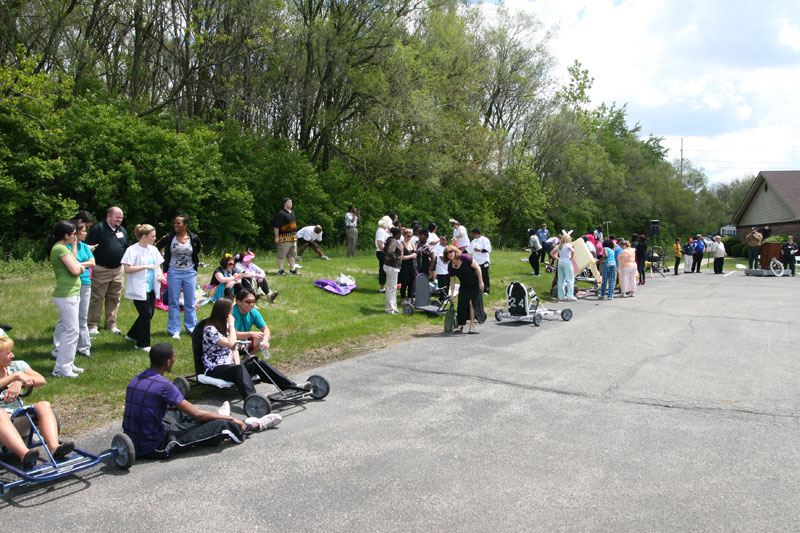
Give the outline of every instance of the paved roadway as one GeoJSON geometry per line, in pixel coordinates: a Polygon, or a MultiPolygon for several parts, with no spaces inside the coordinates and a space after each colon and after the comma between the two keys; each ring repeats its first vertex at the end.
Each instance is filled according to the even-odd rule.
{"type": "MultiPolygon", "coordinates": [[[[575,302],[572,322],[546,322],[538,328],[525,324],[489,321],[480,327],[481,335],[437,335],[422,337],[318,370],[332,381],[330,398],[286,414],[283,424],[240,445],[187,453],[164,463],[141,461],[125,474],[111,466],[42,487],[15,490],[0,500],[2,522],[16,530],[49,531],[239,530],[328,531],[779,531],[800,529],[800,364],[798,278],[749,278],[738,270],[725,277],[704,273],[650,280],[636,298],[575,302]]],[[[109,427],[81,439],[86,448],[100,450],[117,428],[109,427]]]]}

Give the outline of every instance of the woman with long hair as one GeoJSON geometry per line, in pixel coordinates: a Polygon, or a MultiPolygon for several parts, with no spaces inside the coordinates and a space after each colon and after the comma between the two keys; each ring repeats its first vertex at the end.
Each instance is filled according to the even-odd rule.
{"type": "Polygon", "coordinates": [[[140,224],[135,226],[135,236],[139,239],[137,243],[128,247],[121,261],[127,278],[125,296],[133,301],[139,315],[124,338],[135,342],[134,349],[150,352],[151,341],[151,322],[155,309],[155,287],[160,285],[163,278],[161,267],[164,260],[159,251],[154,245],[156,238],[156,231],[154,227],[148,224],[140,224]]]}
{"type": "Polygon", "coordinates": [[[382,270],[387,287],[385,291],[385,312],[391,314],[397,314],[398,312],[396,300],[397,284],[398,275],[401,267],[403,250],[402,245],[399,240],[402,233],[400,228],[392,226],[388,231],[389,236],[386,240],[383,250],[385,256],[382,270]]]}
{"type": "Polygon", "coordinates": [[[682,255],[683,255],[682,250],[681,239],[677,238],[674,243],[673,248],[673,253],[675,258],[674,271],[675,276],[679,275],[678,271],[681,263],[682,255]]]}
{"type": "Polygon", "coordinates": [[[46,248],[56,279],[56,286],[53,293],[53,301],[59,312],[59,318],[54,331],[54,346],[57,346],[56,354],[56,362],[52,373],[53,377],[66,377],[75,378],[84,370],[74,365],[75,356],[79,337],[79,316],[81,285],[80,276],[87,269],[77,261],[77,229],[71,221],[62,220],[56,224],[46,243],[46,248]],[[66,245],[72,245],[71,251],[66,245]]]}
{"type": "Polygon", "coordinates": [[[483,310],[482,299],[484,284],[481,273],[481,268],[473,258],[466,253],[462,253],[458,247],[451,244],[446,247],[444,254],[449,264],[449,295],[453,299],[455,288],[455,278],[459,277],[460,285],[457,310],[457,328],[453,333],[461,333],[468,319],[470,323],[468,333],[473,335],[478,333],[475,329],[476,318],[480,324],[485,321],[486,316],[483,310]]]}
{"type": "Polygon", "coordinates": [[[235,261],[234,257],[229,253],[225,253],[222,257],[212,276],[209,286],[214,289],[212,299],[212,301],[216,301],[221,298],[233,299],[241,283],[241,276],[234,273],[235,261]]]}
{"type": "MultiPolygon", "coordinates": [[[[88,321],[88,312],[91,295],[91,273],[90,269],[95,266],[95,259],[91,247],[84,242],[86,238],[88,229],[87,224],[82,220],[77,218],[72,221],[76,225],[77,249],[77,255],[76,259],[84,268],[84,272],[80,275],[81,287],[79,299],[79,334],[76,352],[86,357],[91,358],[91,339],[89,334],[88,321]]],[[[54,343],[55,347],[52,353],[53,357],[57,357],[59,347],[57,343],[58,339],[54,338],[54,343]]],[[[73,246],[71,243],[66,246],[71,251],[73,246]]]]}
{"type": "Polygon", "coordinates": [[[181,330],[181,308],[180,297],[183,292],[183,326],[190,335],[197,323],[195,295],[197,273],[199,266],[199,254],[202,249],[202,243],[197,235],[189,231],[190,217],[186,214],[180,214],[173,220],[173,231],[161,238],[156,245],[158,249],[164,251],[164,261],[166,265],[168,302],[169,306],[167,326],[167,332],[173,339],[179,339],[181,330]]]}
{"type": "Polygon", "coordinates": [[[619,263],[618,268],[621,292],[623,297],[631,297],[635,296],[637,286],[636,282],[637,264],[635,258],[635,249],[631,247],[628,241],[621,239],[619,242],[622,250],[618,258],[619,263]]]}

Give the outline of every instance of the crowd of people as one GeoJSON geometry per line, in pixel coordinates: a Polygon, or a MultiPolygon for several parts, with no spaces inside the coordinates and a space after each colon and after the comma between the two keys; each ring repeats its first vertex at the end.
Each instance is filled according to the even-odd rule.
{"type": "MultiPolygon", "coordinates": [[[[163,281],[168,305],[167,335],[178,341],[183,330],[192,335],[198,326],[196,290],[202,240],[190,230],[190,216],[181,213],[173,220],[173,230],[158,240],[155,227],[145,223],[134,226],[135,243],[129,244],[121,209],[113,205],[99,224],[84,210],[72,220],[57,222],[46,244],[56,281],[52,299],[59,313],[53,336],[54,378],[76,378],[85,370],[76,364],[76,355],[92,358],[92,342],[102,324],[111,333],[123,335],[116,322],[122,294],[132,302],[138,316],[123,337],[136,349],[151,353],[151,368],[136,377],[129,387],[125,423],[144,456],[165,456],[195,439],[227,430],[234,436],[276,425],[281,419],[236,421],[223,409],[215,416],[192,406],[166,384],[162,374],[173,366],[176,352],[166,342],[151,347],[151,323],[163,281]],[[160,401],[147,397],[146,390],[157,385],[160,389],[160,401]],[[165,418],[166,407],[177,407],[180,414],[165,418]],[[168,435],[156,428],[168,424],[168,435]]],[[[454,300],[457,293],[456,333],[478,334],[476,326],[486,320],[482,298],[490,292],[491,241],[476,227],[469,230],[455,218],[448,219],[453,235],[440,234],[438,224],[401,226],[395,212],[379,219],[375,242],[380,292],[385,294],[385,313],[398,314],[398,294],[401,304],[413,304],[416,278],[421,274],[436,288],[444,288],[454,300]]],[[[244,397],[255,392],[250,374],[255,374],[290,388],[304,388],[268,365],[255,362],[246,368],[236,349],[238,340],[249,339],[253,350],[269,349],[270,331],[254,304],[262,296],[272,303],[279,293],[270,289],[265,271],[252,262],[256,256],[249,248],[235,254],[224,254],[206,287],[213,309],[202,330],[203,358],[207,374],[233,382],[244,397]]],[[[613,299],[617,279],[622,297],[635,297],[638,286],[646,284],[645,265],[648,258],[648,237],[637,233],[629,240],[604,235],[601,226],[579,237],[602,268],[598,299],[613,299]]],[[[555,273],[554,285],[558,300],[576,300],[574,260],[577,248],[570,231],[551,236],[546,223],[536,230],[528,229],[528,260],[534,276],[540,276],[540,265],[555,273]]],[[[329,259],[320,249],[323,227],[313,223],[298,230],[291,197],[285,199],[273,222],[279,276],[290,274],[298,276],[303,253],[308,246],[323,260],[329,259]]],[[[20,386],[40,386],[45,378],[20,362],[13,362],[13,340],[0,336],[0,388],[7,386],[5,399],[13,399],[20,386]]],[[[680,238],[673,243],[674,275],[678,275],[681,262],[685,259],[687,272],[698,272],[707,244],[700,234],[683,244],[680,238]]],[[[25,463],[36,462],[8,428],[8,409],[0,417],[0,439],[25,463]]],[[[360,212],[350,205],[345,216],[348,258],[355,254],[360,212]]],[[[719,236],[710,244],[715,274],[722,274],[727,252],[719,236]]],[[[797,247],[791,235],[782,248],[784,261],[794,276],[797,247]]],[[[763,238],[754,227],[747,237],[752,268],[763,238]]],[[[46,427],[50,428],[46,401],[36,404],[46,427]]],[[[57,435],[46,428],[44,439],[57,443],[57,435]]]]}

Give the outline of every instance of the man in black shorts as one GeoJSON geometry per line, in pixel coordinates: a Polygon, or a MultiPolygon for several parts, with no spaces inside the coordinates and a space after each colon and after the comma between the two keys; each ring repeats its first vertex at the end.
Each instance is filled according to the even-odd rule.
{"type": "Polygon", "coordinates": [[[292,200],[288,197],[284,199],[283,207],[276,215],[273,223],[274,237],[274,241],[277,245],[277,262],[279,270],[278,274],[283,276],[287,275],[284,269],[284,260],[288,258],[291,275],[300,275],[296,268],[295,263],[297,255],[297,227],[295,214],[292,209],[292,200]]]}

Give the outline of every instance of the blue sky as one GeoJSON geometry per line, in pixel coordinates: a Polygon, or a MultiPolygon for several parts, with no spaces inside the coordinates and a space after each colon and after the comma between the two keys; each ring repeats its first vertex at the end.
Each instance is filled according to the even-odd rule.
{"type": "Polygon", "coordinates": [[[555,34],[549,47],[559,63],[554,73],[566,80],[566,69],[577,58],[595,80],[590,94],[593,104],[608,103],[627,104],[630,124],[639,123],[643,133],[663,137],[671,157],[678,158],[683,137],[684,157],[703,170],[713,183],[768,170],[800,169],[800,0],[725,1],[715,0],[505,0],[506,9],[533,13],[555,34]]]}

